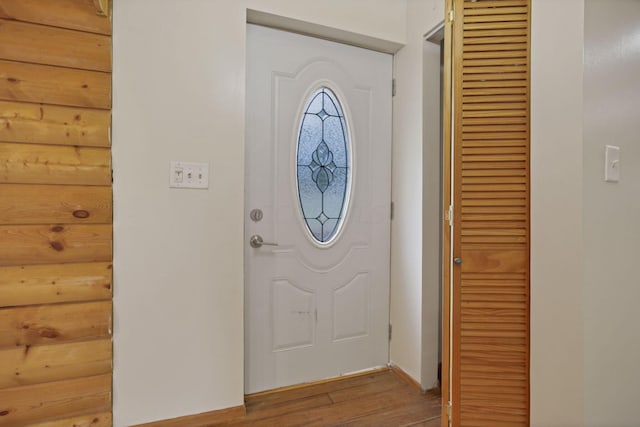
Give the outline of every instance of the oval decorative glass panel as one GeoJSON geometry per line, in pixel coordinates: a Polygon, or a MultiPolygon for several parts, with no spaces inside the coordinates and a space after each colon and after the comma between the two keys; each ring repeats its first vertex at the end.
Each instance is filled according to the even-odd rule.
{"type": "Polygon", "coordinates": [[[311,95],[301,119],[300,130],[297,143],[297,189],[303,218],[311,235],[319,244],[327,244],[336,236],[341,227],[347,208],[350,180],[350,151],[347,128],[343,111],[335,93],[326,87],[321,87],[311,95]]]}

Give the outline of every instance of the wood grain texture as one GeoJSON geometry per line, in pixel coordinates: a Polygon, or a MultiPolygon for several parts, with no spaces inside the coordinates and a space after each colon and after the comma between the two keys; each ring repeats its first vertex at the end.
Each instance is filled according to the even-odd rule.
{"type": "Polygon", "coordinates": [[[44,344],[55,344],[76,341],[96,339],[106,339],[111,337],[112,305],[110,301],[98,302],[6,308],[0,309],[0,347],[30,346],[44,344]]]}
{"type": "Polygon", "coordinates": [[[81,70],[43,65],[0,60],[0,100],[53,104],[104,109],[111,109],[111,73],[81,70]]]}
{"type": "Polygon", "coordinates": [[[0,426],[19,426],[56,419],[73,417],[90,413],[109,412],[111,405],[111,374],[78,379],[11,388],[0,390],[0,426]]]}
{"type": "Polygon", "coordinates": [[[112,343],[110,339],[104,339],[82,342],[54,345],[24,346],[4,349],[0,350],[0,389],[42,383],[111,373],[112,366],[112,343]]]}
{"type": "Polygon", "coordinates": [[[424,394],[415,390],[413,386],[390,370],[386,370],[373,373],[338,379],[327,382],[309,384],[305,386],[268,393],[262,393],[246,396],[246,415],[233,421],[217,423],[213,421],[210,425],[245,426],[268,426],[293,425],[316,426],[405,426],[421,425],[425,422],[439,420],[440,404],[440,392],[434,390],[424,394]]]}
{"type": "Polygon", "coordinates": [[[0,307],[7,307],[42,304],[105,300],[110,300],[112,296],[112,266],[110,262],[100,262],[98,263],[81,263],[0,267],[0,307]]]}
{"type": "Polygon", "coordinates": [[[78,69],[111,72],[111,38],[107,36],[21,22],[0,19],[0,59],[39,64],[52,65],[78,69]]]}
{"type": "Polygon", "coordinates": [[[112,222],[112,190],[110,186],[91,187],[85,186],[39,185],[8,184],[0,184],[0,225],[19,224],[65,223],[70,224],[108,224],[112,222]]]}
{"type": "Polygon", "coordinates": [[[38,0],[0,0],[0,17],[3,18],[35,23],[56,27],[67,28],[81,31],[111,35],[111,19],[98,15],[94,3],[90,0],[58,0],[54,1],[38,0]]]}
{"type": "Polygon", "coordinates": [[[243,405],[234,407],[187,416],[136,425],[135,427],[202,427],[214,425],[223,425],[227,422],[235,420],[244,416],[245,414],[245,408],[243,405]]]}
{"type": "Polygon", "coordinates": [[[112,225],[97,224],[97,225],[30,225],[0,226],[0,266],[7,266],[64,263],[111,261],[112,253],[112,225]]]}
{"type": "Polygon", "coordinates": [[[0,183],[27,184],[55,184],[78,185],[111,185],[111,157],[109,148],[57,146],[30,144],[0,143],[0,183]]]}
{"type": "Polygon", "coordinates": [[[49,105],[4,101],[0,101],[0,141],[7,142],[66,145],[96,147],[110,147],[110,133],[111,115],[109,111],[72,107],[64,107],[49,105]]]}
{"type": "Polygon", "coordinates": [[[96,8],[96,13],[100,16],[108,17],[110,15],[109,6],[109,0],[93,0],[94,5],[96,8]]]}
{"type": "Polygon", "coordinates": [[[38,425],[42,427],[111,426],[112,316],[112,198],[110,138],[111,114],[111,19],[97,14],[108,12],[109,1],[79,0],[0,0],[0,426],[38,425]]]}
{"type": "Polygon", "coordinates": [[[68,418],[45,422],[41,423],[31,424],[30,427],[70,427],[68,426],[77,427],[112,427],[112,416],[110,412],[102,412],[100,413],[95,413],[68,418]]]}
{"type": "Polygon", "coordinates": [[[530,91],[529,68],[529,0],[479,0],[475,2],[455,0],[454,47],[454,122],[455,144],[454,177],[455,185],[453,254],[463,262],[454,268],[453,317],[452,426],[526,426],[529,418],[529,221],[530,199],[529,190],[530,120],[529,101],[530,91]]]}

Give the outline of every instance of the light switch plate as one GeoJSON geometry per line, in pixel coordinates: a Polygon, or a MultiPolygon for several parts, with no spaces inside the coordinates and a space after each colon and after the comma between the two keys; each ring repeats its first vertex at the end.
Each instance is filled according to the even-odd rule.
{"type": "Polygon", "coordinates": [[[620,178],[620,147],[616,146],[606,145],[605,148],[605,182],[619,182],[620,178]]]}
{"type": "Polygon", "coordinates": [[[197,163],[189,162],[171,161],[170,166],[170,179],[169,186],[173,188],[184,188],[207,189],[209,185],[208,181],[209,167],[208,163],[197,163]]]}

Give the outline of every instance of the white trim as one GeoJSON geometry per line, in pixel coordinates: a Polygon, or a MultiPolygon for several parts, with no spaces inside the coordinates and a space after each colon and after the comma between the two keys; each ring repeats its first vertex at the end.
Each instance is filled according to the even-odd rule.
{"type": "Polygon", "coordinates": [[[340,43],[354,46],[385,53],[393,54],[399,51],[405,45],[394,41],[381,39],[335,28],[303,21],[291,18],[251,9],[247,9],[247,23],[259,25],[291,32],[340,43]]]}

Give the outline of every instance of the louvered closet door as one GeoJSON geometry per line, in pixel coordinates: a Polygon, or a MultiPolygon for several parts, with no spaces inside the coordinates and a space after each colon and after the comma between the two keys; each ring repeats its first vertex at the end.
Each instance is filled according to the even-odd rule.
{"type": "Polygon", "coordinates": [[[485,0],[472,1],[455,0],[453,30],[454,174],[454,222],[453,249],[454,261],[453,276],[453,306],[452,413],[454,426],[519,426],[529,424],[529,120],[529,47],[530,5],[528,0],[485,0]]]}

